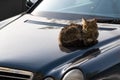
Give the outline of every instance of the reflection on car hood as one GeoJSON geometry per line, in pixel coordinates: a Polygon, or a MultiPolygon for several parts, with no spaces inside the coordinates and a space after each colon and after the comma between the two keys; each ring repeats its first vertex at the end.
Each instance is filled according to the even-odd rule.
{"type": "MultiPolygon", "coordinates": [[[[65,20],[59,20],[36,17],[31,15],[25,15],[21,17],[21,18],[17,20],[0,30],[0,57],[1,55],[0,62],[0,66],[3,66],[17,68],[23,69],[36,71],[49,63],[50,63],[66,56],[72,56],[69,58],[72,58],[81,54],[84,53],[85,50],[77,50],[81,52],[79,54],[75,52],[67,53],[70,51],[65,50],[65,51],[60,49],[62,48],[59,46],[58,39],[59,33],[62,27],[67,24],[71,23],[71,21],[65,20]]],[[[119,30],[118,25],[110,24],[98,24],[100,30],[99,31],[100,34],[99,35],[98,42],[99,40],[98,46],[100,47],[112,42],[112,40],[106,43],[104,42],[105,43],[101,42],[111,38],[115,37],[115,39],[119,37],[120,37],[119,33],[120,29],[119,30]]],[[[80,23],[79,19],[74,22],[79,23],[80,23]]],[[[61,60],[61,62],[59,64],[63,62],[61,60]]]]}

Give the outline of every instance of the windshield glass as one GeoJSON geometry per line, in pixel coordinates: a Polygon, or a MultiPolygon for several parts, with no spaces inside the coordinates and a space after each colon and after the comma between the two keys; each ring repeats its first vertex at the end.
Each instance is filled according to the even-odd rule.
{"type": "Polygon", "coordinates": [[[31,13],[35,15],[40,15],[41,10],[43,13],[43,11],[48,12],[54,12],[65,13],[69,13],[89,15],[104,16],[109,17],[120,18],[120,0],[46,0],[42,1],[40,5],[31,13]]]}

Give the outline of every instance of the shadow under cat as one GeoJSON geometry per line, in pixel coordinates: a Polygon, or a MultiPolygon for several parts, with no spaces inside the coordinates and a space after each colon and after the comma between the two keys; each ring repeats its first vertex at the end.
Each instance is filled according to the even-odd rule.
{"type": "Polygon", "coordinates": [[[96,43],[92,43],[89,46],[85,46],[82,41],[80,42],[80,41],[75,41],[74,44],[72,43],[68,45],[67,43],[66,45],[59,44],[59,47],[61,51],[66,52],[66,53],[70,53],[70,52],[76,51],[76,50],[83,50],[83,49],[86,49],[91,47],[95,45],[98,43],[98,39],[96,43]],[[71,47],[71,46],[69,46],[69,45],[75,45],[71,47]],[[80,44],[80,43],[82,43],[80,44]],[[67,45],[67,46],[66,46],[67,45]]]}

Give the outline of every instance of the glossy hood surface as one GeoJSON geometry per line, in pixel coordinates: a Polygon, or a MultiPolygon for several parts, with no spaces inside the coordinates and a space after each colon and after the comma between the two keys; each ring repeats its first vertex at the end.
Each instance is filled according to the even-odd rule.
{"type": "MultiPolygon", "coordinates": [[[[56,61],[57,61],[61,62],[58,64],[60,64],[63,62],[58,60],[64,58],[69,55],[69,59],[84,53],[87,50],[78,50],[80,54],[76,53],[77,51],[70,52],[69,50],[62,50],[60,46],[59,45],[58,37],[60,31],[63,26],[70,23],[70,21],[68,20],[63,20],[49,19],[42,17],[36,17],[28,14],[23,16],[22,17],[8,25],[2,29],[0,31],[0,66],[10,67],[15,68],[28,70],[33,71],[37,71],[43,68],[44,66],[56,61]]],[[[99,47],[101,47],[107,44],[112,42],[115,38],[116,40],[120,38],[120,29],[119,25],[111,24],[98,24],[100,31],[99,29],[99,34],[98,41],[99,41],[97,45],[99,47]],[[114,39],[105,42],[104,41],[109,39],[114,39]]],[[[80,21],[77,22],[80,23],[80,21]]],[[[64,63],[64,60],[63,61],[64,63]]]]}

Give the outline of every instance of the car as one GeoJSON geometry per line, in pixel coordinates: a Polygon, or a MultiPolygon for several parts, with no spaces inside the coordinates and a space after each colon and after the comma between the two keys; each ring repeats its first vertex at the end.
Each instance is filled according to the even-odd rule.
{"type": "Polygon", "coordinates": [[[120,80],[120,24],[120,1],[118,0],[100,0],[102,1],[96,0],[43,0],[42,2],[40,1],[37,2],[25,13],[20,14],[16,16],[0,22],[0,79],[3,80],[120,80]],[[59,41],[58,40],[61,29],[65,27],[64,26],[68,25],[72,23],[81,24],[82,17],[83,18],[87,19],[91,19],[95,18],[97,21],[98,28],[99,34],[98,39],[98,43],[89,47],[83,49],[71,47],[66,47],[59,45],[59,41]]]}

